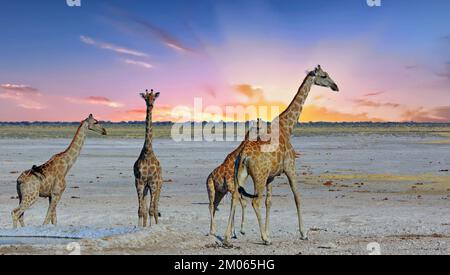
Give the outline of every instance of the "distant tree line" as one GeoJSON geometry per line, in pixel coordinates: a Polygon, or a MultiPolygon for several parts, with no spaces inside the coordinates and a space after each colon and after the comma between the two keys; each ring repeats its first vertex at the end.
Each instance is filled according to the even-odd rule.
{"type": "MultiPolygon", "coordinates": [[[[450,127],[450,123],[432,122],[309,122],[305,123],[298,123],[296,127],[327,127],[334,126],[357,127],[396,127],[400,126],[407,127],[419,126],[442,127],[450,127]]],[[[81,122],[35,122],[24,121],[20,122],[0,122],[0,126],[77,126],[81,122]]],[[[101,121],[102,124],[109,125],[121,126],[134,125],[144,125],[146,121],[127,121],[117,122],[105,121],[101,121]]],[[[171,126],[175,123],[168,121],[163,122],[154,122],[154,126],[171,126]]],[[[242,122],[221,122],[225,125],[241,125],[242,122]]],[[[191,125],[197,125],[201,122],[191,122],[191,125]]],[[[200,124],[205,125],[210,122],[205,121],[200,124]]],[[[251,121],[248,121],[244,123],[248,126],[251,121]]]]}

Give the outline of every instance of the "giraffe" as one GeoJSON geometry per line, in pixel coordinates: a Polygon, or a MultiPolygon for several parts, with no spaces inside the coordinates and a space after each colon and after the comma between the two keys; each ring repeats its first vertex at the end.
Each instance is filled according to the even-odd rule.
{"type": "MultiPolygon", "coordinates": [[[[239,146],[231,153],[227,156],[223,163],[210,173],[207,179],[207,190],[209,199],[210,223],[210,235],[214,237],[216,230],[215,221],[214,219],[217,208],[224,196],[228,193],[235,194],[234,173],[234,164],[237,156],[244,146],[246,141],[250,140],[251,132],[253,130],[249,130],[246,134],[244,139],[239,146]]],[[[247,203],[245,199],[241,195],[239,199],[242,209],[241,227],[240,234],[245,235],[244,227],[245,223],[245,210],[247,203]]],[[[260,130],[262,125],[261,119],[257,119],[256,135],[256,139],[260,139],[260,130]]]]}
{"type": "Polygon", "coordinates": [[[150,226],[152,216],[155,220],[156,224],[158,224],[158,216],[159,218],[158,205],[163,181],[161,166],[153,150],[152,144],[153,138],[153,134],[152,113],[155,101],[159,97],[160,93],[155,93],[152,89],[150,93],[146,89],[145,93],[141,93],[141,97],[145,100],[147,109],[146,114],[146,127],[145,142],[139,157],[134,165],[135,182],[138,198],[139,205],[138,214],[139,220],[138,224],[141,228],[147,226],[148,217],[150,217],[150,226]],[[147,207],[149,204],[149,210],[147,207]]]}
{"type": "Polygon", "coordinates": [[[87,135],[88,130],[96,132],[106,136],[106,131],[91,114],[88,118],[82,121],[69,147],[63,152],[55,155],[47,162],[40,166],[34,166],[20,175],[17,181],[17,191],[20,202],[18,207],[12,211],[13,228],[17,228],[19,222],[22,227],[25,227],[24,218],[24,212],[32,206],[39,197],[49,198],[49,206],[44,225],[48,225],[51,221],[52,225],[57,225],[57,219],[56,208],[66,188],[66,182],[65,178],[69,171],[73,166],[79,156],[87,135]]]}
{"type": "MultiPolygon", "coordinates": [[[[293,193],[296,205],[299,227],[300,237],[303,241],[307,239],[307,233],[305,230],[301,213],[301,204],[299,192],[297,190],[297,178],[295,166],[296,153],[290,141],[290,137],[293,131],[294,127],[298,122],[303,106],[310,91],[313,85],[328,87],[333,91],[339,91],[338,87],[328,74],[319,65],[312,71],[308,73],[292,102],[284,112],[272,121],[272,131],[274,128],[274,123],[279,125],[279,143],[274,150],[268,151],[261,150],[263,145],[270,145],[270,141],[248,141],[236,158],[235,167],[235,182],[239,194],[252,198],[252,203],[259,225],[262,240],[266,245],[270,245],[271,241],[269,235],[269,220],[270,210],[272,203],[272,187],[271,183],[275,177],[285,174],[288,179],[290,187],[293,193]],[[249,175],[252,178],[256,195],[251,195],[246,192],[243,186],[249,175]],[[260,205],[264,190],[266,188],[266,219],[264,225],[260,212],[260,205]]],[[[230,245],[231,228],[238,196],[236,192],[232,199],[232,205],[226,233],[224,240],[224,245],[230,245]]]]}

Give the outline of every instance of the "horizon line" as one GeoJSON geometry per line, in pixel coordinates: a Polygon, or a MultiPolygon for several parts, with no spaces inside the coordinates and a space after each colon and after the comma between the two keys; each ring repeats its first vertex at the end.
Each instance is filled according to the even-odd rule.
{"type": "MultiPolygon", "coordinates": [[[[307,122],[299,122],[296,124],[450,124],[450,121],[445,122],[431,121],[368,121],[311,121],[307,122]]],[[[0,124],[72,124],[79,123],[84,120],[79,121],[0,121],[0,124]]],[[[182,124],[187,123],[222,123],[226,124],[233,123],[233,124],[240,123],[245,123],[254,122],[257,120],[249,120],[245,121],[187,121],[183,122],[163,121],[154,121],[153,124],[174,124],[178,123],[182,124]]],[[[115,124],[145,123],[145,120],[116,121],[99,120],[100,123],[115,124]]],[[[271,123],[271,122],[263,120],[262,122],[271,123]]]]}

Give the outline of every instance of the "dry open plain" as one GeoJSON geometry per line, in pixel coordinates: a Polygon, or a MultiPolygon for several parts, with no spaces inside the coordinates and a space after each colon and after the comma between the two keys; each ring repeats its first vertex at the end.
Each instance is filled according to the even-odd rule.
{"type": "MultiPolygon", "coordinates": [[[[133,180],[132,166],[144,142],[139,139],[89,139],[77,163],[68,176],[68,187],[58,208],[59,227],[40,227],[47,209],[47,200],[41,199],[25,216],[28,228],[18,231],[11,230],[10,211],[17,205],[15,181],[19,172],[46,161],[53,154],[63,150],[71,140],[64,139],[0,139],[0,237],[0,254],[68,254],[66,244],[80,237],[81,253],[90,254],[368,254],[367,245],[372,242],[379,243],[382,254],[450,254],[450,143],[442,138],[432,136],[348,133],[338,135],[328,134],[293,138],[294,146],[302,155],[297,164],[304,216],[310,238],[307,242],[298,240],[296,212],[291,192],[284,177],[278,178],[274,184],[274,198],[271,229],[273,245],[265,247],[260,241],[256,219],[251,205],[247,209],[247,234],[234,240],[234,248],[225,249],[220,246],[220,237],[224,232],[228,214],[229,198],[220,207],[217,219],[219,237],[208,237],[209,219],[205,181],[209,172],[221,162],[229,152],[238,145],[234,142],[218,142],[176,143],[169,139],[158,139],[153,144],[163,166],[165,182],[160,207],[162,217],[160,225],[144,230],[137,229],[137,200],[133,180]],[[42,238],[43,237],[65,237],[68,239],[42,238]]],[[[253,183],[248,182],[249,192],[253,183]]]]}

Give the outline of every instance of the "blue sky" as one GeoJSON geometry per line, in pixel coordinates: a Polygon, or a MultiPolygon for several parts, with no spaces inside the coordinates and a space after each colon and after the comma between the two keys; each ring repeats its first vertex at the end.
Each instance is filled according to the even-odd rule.
{"type": "Polygon", "coordinates": [[[19,0],[15,1],[1,1],[0,18],[0,85],[0,120],[73,120],[94,108],[104,120],[137,119],[142,104],[136,94],[144,88],[156,88],[163,91],[161,119],[170,118],[170,108],[181,104],[190,107],[194,97],[204,97],[207,105],[242,104],[248,102],[235,87],[246,84],[267,103],[276,102],[288,104],[305,71],[320,63],[344,85],[343,96],[337,97],[319,89],[317,97],[322,99],[308,101],[312,114],[324,109],[337,117],[366,120],[424,120],[441,121],[450,120],[444,115],[449,103],[450,18],[450,1],[420,1],[382,0],[382,7],[369,8],[365,0],[330,1],[249,0],[245,1],[221,0],[169,1],[119,0],[83,0],[80,8],[69,8],[63,0],[36,1],[19,0]],[[72,110],[62,117],[54,117],[60,108],[68,109],[72,110]],[[378,92],[380,97],[367,99],[364,95],[378,92]],[[25,86],[36,93],[27,97],[25,86]]]}

